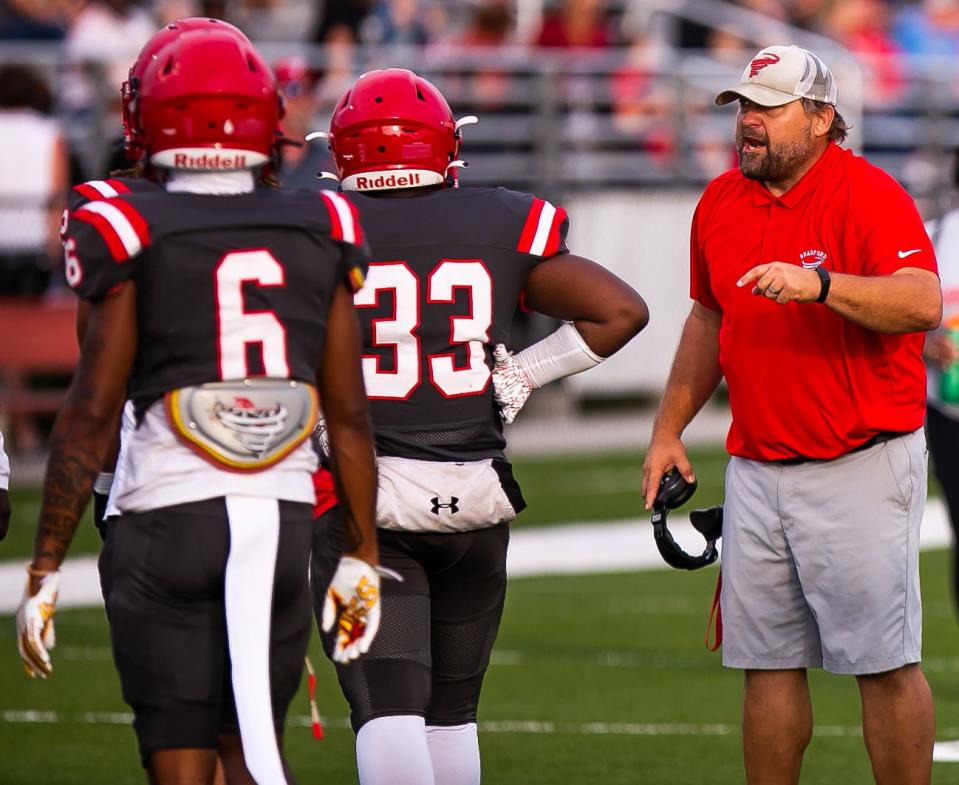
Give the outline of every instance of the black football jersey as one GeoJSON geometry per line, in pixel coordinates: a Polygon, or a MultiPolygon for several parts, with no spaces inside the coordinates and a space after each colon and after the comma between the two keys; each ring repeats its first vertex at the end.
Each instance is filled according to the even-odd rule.
{"type": "Polygon", "coordinates": [[[372,414],[378,451],[384,455],[431,460],[469,460],[502,457],[505,445],[501,422],[493,397],[491,377],[493,347],[498,343],[510,344],[511,325],[530,271],[545,258],[567,251],[565,240],[568,223],[565,211],[533,196],[500,188],[442,189],[406,198],[353,194],[373,254],[366,285],[354,298],[364,338],[364,376],[372,414]]]}
{"type": "Polygon", "coordinates": [[[169,390],[207,382],[265,376],[315,382],[329,306],[336,286],[345,279],[355,292],[363,285],[367,255],[355,209],[345,196],[329,192],[260,190],[230,197],[149,190],[91,202],[71,212],[65,243],[67,281],[80,297],[97,301],[125,280],[133,280],[137,291],[138,350],[128,389],[139,413],[169,390]]]}

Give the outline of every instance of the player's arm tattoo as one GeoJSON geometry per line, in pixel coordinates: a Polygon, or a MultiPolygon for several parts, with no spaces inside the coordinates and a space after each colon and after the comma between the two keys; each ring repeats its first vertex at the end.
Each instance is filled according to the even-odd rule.
{"type": "Polygon", "coordinates": [[[34,546],[34,566],[38,569],[57,569],[62,561],[90,495],[95,477],[117,426],[129,372],[136,351],[135,290],[130,284],[93,307],[83,339],[80,362],[51,434],[50,456],[44,480],[43,497],[34,546]]]}

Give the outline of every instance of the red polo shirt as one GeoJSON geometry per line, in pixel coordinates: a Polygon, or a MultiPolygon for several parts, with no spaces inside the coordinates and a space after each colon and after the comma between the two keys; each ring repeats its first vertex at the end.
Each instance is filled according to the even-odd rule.
{"type": "Polygon", "coordinates": [[[925,334],[885,335],[859,327],[822,304],[779,304],[751,293],[751,286],[736,288],[736,281],[753,266],[776,261],[810,267],[819,263],[831,272],[868,276],[886,276],[905,266],[938,272],[934,252],[912,199],[893,178],[850,152],[832,143],[804,178],[778,199],[760,182],[747,179],[737,170],[729,171],[708,184],[694,215],[691,234],[691,296],[705,307],[722,312],[719,360],[728,385],[733,422],[727,438],[728,453],[756,460],[777,460],[799,457],[829,459],[849,451],[882,431],[910,432],[922,426],[925,410],[925,368],[920,354],[925,334]]]}

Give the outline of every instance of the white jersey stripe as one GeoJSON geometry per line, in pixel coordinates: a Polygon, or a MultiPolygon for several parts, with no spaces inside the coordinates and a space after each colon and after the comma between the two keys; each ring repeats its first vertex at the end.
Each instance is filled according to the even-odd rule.
{"type": "Polygon", "coordinates": [[[110,198],[118,196],[119,192],[115,188],[105,181],[101,180],[91,180],[86,182],[86,184],[96,190],[105,198],[110,198]]]}
{"type": "Polygon", "coordinates": [[[544,201],[537,227],[529,252],[532,255],[540,256],[544,253],[549,237],[553,222],[554,217],[556,213],[556,209],[549,201],[544,201]]]}
{"type": "Polygon", "coordinates": [[[259,785],[287,785],[275,736],[270,683],[270,645],[273,587],[279,538],[280,514],[278,500],[264,497],[227,495],[225,499],[230,532],[230,548],[226,566],[224,587],[227,633],[232,670],[232,682],[245,761],[250,773],[259,785]]]}
{"type": "Polygon", "coordinates": [[[341,225],[343,233],[343,241],[355,244],[357,239],[356,226],[355,228],[352,210],[344,197],[339,194],[327,191],[322,191],[323,195],[328,199],[335,209],[341,225]]]}
{"type": "Polygon", "coordinates": [[[130,258],[136,255],[142,250],[142,243],[136,231],[123,212],[113,205],[106,202],[92,201],[82,207],[79,211],[86,210],[99,214],[107,221],[116,233],[130,258]]]}

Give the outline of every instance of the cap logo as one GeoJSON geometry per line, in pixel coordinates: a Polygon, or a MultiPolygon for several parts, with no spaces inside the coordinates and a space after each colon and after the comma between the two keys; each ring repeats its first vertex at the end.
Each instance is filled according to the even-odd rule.
{"type": "Polygon", "coordinates": [[[768,54],[759,56],[752,60],[750,64],[750,69],[749,78],[755,77],[760,71],[766,67],[780,62],[780,57],[774,54],[768,54]]]}

